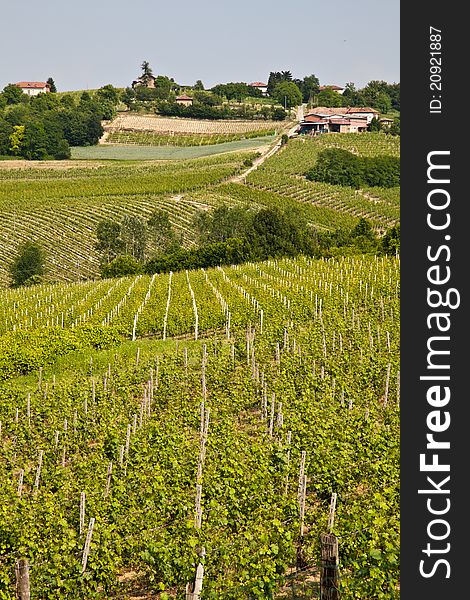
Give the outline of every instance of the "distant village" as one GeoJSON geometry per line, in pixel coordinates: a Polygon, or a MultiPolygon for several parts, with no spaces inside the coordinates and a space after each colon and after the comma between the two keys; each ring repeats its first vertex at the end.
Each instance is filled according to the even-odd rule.
{"type": "MultiPolygon", "coordinates": [[[[393,119],[381,117],[379,111],[371,107],[353,106],[342,106],[336,107],[320,106],[307,109],[293,136],[302,135],[315,136],[326,133],[359,133],[367,131],[373,119],[380,124],[380,128],[386,130],[393,126],[393,119]]],[[[42,93],[47,93],[51,91],[50,82],[22,81],[14,84],[29,96],[35,96],[42,93]]],[[[143,74],[132,82],[131,88],[134,92],[140,88],[156,88],[156,78],[150,69],[146,73],[145,68],[143,74]]],[[[256,95],[263,97],[269,96],[267,83],[256,81],[245,85],[256,90],[256,95]]],[[[173,100],[176,104],[186,107],[192,107],[194,100],[190,93],[181,93],[173,100]]],[[[328,91],[343,95],[345,88],[335,85],[319,86],[319,92],[328,91]]]]}

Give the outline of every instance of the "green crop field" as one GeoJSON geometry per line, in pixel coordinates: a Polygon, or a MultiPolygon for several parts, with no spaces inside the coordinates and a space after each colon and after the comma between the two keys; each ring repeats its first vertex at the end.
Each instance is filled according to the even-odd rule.
{"type": "Polygon", "coordinates": [[[399,597],[399,258],[360,256],[317,260],[301,257],[206,270],[0,291],[0,598],[14,598],[15,560],[29,558],[32,597],[48,599],[182,598],[199,562],[204,561],[203,598],[319,598],[320,534],[330,530],[339,538],[341,597],[390,599],[399,597]]]}
{"type": "Polygon", "coordinates": [[[274,136],[264,136],[248,139],[240,139],[233,141],[226,141],[218,143],[213,140],[213,144],[177,145],[159,145],[103,144],[97,146],[79,147],[72,148],[72,158],[76,159],[97,160],[185,160],[215,155],[223,153],[254,149],[274,142],[274,136]]]}

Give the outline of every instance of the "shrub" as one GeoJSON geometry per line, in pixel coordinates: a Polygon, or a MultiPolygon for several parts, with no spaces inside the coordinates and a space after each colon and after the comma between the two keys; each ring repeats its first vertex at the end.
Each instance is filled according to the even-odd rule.
{"type": "Polygon", "coordinates": [[[315,166],[305,174],[308,180],[319,181],[332,184],[357,188],[364,186],[377,187],[394,187],[400,184],[400,159],[392,156],[360,157],[342,149],[329,148],[319,153],[315,166]]]}
{"type": "Polygon", "coordinates": [[[38,245],[28,241],[21,247],[17,256],[10,266],[10,272],[12,279],[12,286],[19,286],[27,284],[27,282],[34,283],[38,282],[36,278],[44,275],[44,270],[45,255],[43,249],[38,245]]]}
{"type": "Polygon", "coordinates": [[[140,273],[142,269],[141,264],[131,256],[127,255],[120,255],[111,262],[102,266],[101,270],[101,274],[103,278],[121,277],[140,273]]]}

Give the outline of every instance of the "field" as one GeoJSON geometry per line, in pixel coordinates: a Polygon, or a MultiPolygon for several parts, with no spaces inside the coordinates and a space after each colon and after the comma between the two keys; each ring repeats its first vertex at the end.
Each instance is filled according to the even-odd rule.
{"type": "Polygon", "coordinates": [[[399,188],[369,188],[354,190],[350,188],[309,181],[303,176],[315,163],[318,152],[327,147],[341,148],[362,156],[390,155],[399,156],[399,138],[383,134],[368,133],[364,135],[350,134],[332,134],[319,137],[313,140],[300,137],[289,142],[288,146],[247,177],[246,183],[253,188],[274,193],[280,196],[292,198],[297,202],[321,209],[326,209],[340,215],[348,215],[354,218],[363,217],[368,219],[377,230],[381,231],[399,222],[399,188]]]}
{"type": "Polygon", "coordinates": [[[231,153],[203,159],[165,163],[114,163],[110,165],[69,169],[2,169],[0,177],[2,181],[0,196],[0,258],[2,263],[0,282],[7,283],[7,266],[21,243],[29,239],[42,242],[48,255],[47,265],[51,279],[74,281],[98,276],[98,256],[93,247],[95,227],[100,220],[108,218],[120,219],[125,215],[149,216],[155,208],[166,209],[176,229],[188,244],[192,243],[191,217],[201,205],[182,196],[184,192],[214,185],[239,172],[247,155],[231,153]]]}
{"type": "MultiPolygon", "coordinates": [[[[399,142],[385,134],[331,135],[313,140],[294,139],[241,182],[233,182],[234,176],[243,174],[245,160],[255,155],[248,152],[230,152],[203,158],[161,162],[144,161],[92,162],[93,152],[111,152],[111,158],[139,156],[142,148],[131,146],[125,147],[101,146],[84,149],[88,161],[74,161],[73,168],[67,168],[67,163],[53,163],[54,168],[38,167],[28,168],[23,161],[20,168],[11,160],[0,168],[0,283],[4,285],[8,282],[7,268],[21,243],[28,239],[42,240],[48,255],[47,264],[49,281],[74,281],[98,276],[99,257],[94,249],[94,232],[98,221],[107,218],[119,219],[126,214],[148,216],[156,208],[163,208],[169,212],[171,221],[187,247],[193,243],[195,235],[192,219],[196,211],[223,203],[274,207],[297,207],[313,225],[322,230],[332,230],[338,227],[353,227],[360,216],[367,217],[379,232],[399,222],[399,188],[374,188],[358,190],[307,181],[302,174],[314,164],[318,150],[327,144],[340,145],[363,154],[399,153],[399,142]]],[[[203,152],[211,146],[196,148],[172,148],[175,154],[203,152]]],[[[158,152],[166,148],[144,148],[158,158],[158,152]]],[[[255,144],[257,140],[244,140],[230,144],[255,144]]],[[[224,148],[222,144],[216,146],[218,152],[224,148]]]]}
{"type": "Polygon", "coordinates": [[[206,136],[215,134],[226,135],[265,131],[278,131],[283,127],[283,123],[274,121],[254,120],[241,121],[235,120],[206,120],[186,119],[148,115],[119,114],[115,119],[104,126],[105,131],[110,132],[120,131],[151,132],[162,135],[174,135],[197,134],[206,136]]]}
{"type": "Polygon", "coordinates": [[[185,160],[205,157],[227,152],[236,152],[260,148],[274,142],[273,136],[265,136],[225,142],[215,142],[211,145],[198,143],[210,138],[205,137],[200,140],[188,140],[192,142],[197,141],[197,144],[163,145],[150,145],[142,146],[134,144],[101,144],[96,146],[78,147],[71,148],[73,159],[96,160],[130,160],[134,161],[153,160],[185,160]]]}
{"type": "Polygon", "coordinates": [[[342,598],[398,599],[399,505],[399,258],[357,256],[318,261],[303,257],[198,271],[7,290],[0,292],[0,540],[0,598],[14,598],[14,563],[19,557],[29,558],[32,598],[184,598],[185,584],[193,579],[197,563],[204,561],[203,599],[318,598],[319,538],[329,528],[339,538],[342,598]],[[295,595],[293,585],[301,577],[304,581],[302,595],[295,595]],[[330,513],[331,499],[336,497],[335,512],[330,513]]]}
{"type": "Polygon", "coordinates": [[[158,146],[163,146],[167,145],[176,146],[203,146],[221,144],[242,140],[271,136],[275,136],[276,130],[256,130],[249,132],[242,133],[224,134],[176,134],[168,135],[151,132],[121,131],[110,132],[105,141],[106,144],[128,144],[158,146]]]}

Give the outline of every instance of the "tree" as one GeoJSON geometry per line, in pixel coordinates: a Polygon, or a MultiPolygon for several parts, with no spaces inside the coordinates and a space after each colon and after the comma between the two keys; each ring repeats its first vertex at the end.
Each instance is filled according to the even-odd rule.
{"type": "Polygon", "coordinates": [[[375,236],[374,235],[372,227],[369,221],[362,217],[361,217],[355,227],[351,231],[351,237],[355,238],[360,236],[368,240],[373,240],[375,236]]]}
{"type": "Polygon", "coordinates": [[[122,277],[137,274],[142,271],[142,265],[134,257],[126,255],[119,256],[109,263],[101,266],[101,275],[103,278],[122,277]]]}
{"type": "Polygon", "coordinates": [[[286,108],[291,108],[297,106],[302,103],[302,95],[298,87],[293,82],[287,81],[283,81],[276,86],[274,90],[273,94],[278,103],[283,105],[286,108]]]}
{"type": "Polygon", "coordinates": [[[38,120],[28,121],[25,127],[20,153],[23,157],[29,160],[44,160],[49,158],[47,148],[48,142],[45,129],[43,122],[38,120]]]}
{"type": "Polygon", "coordinates": [[[342,96],[343,98],[343,105],[352,106],[357,106],[359,101],[359,95],[354,83],[352,82],[346,83],[342,96]]]}
{"type": "Polygon", "coordinates": [[[174,251],[178,246],[177,237],[172,225],[167,211],[160,209],[156,209],[147,222],[148,232],[148,239],[149,241],[159,253],[166,253],[174,251]]]}
{"type": "Polygon", "coordinates": [[[243,82],[232,82],[224,84],[219,84],[215,86],[210,90],[218,96],[225,96],[229,100],[236,100],[242,102],[244,98],[254,95],[256,89],[250,86],[243,82]]]}
{"type": "Polygon", "coordinates": [[[341,95],[330,87],[327,87],[321,91],[317,96],[317,106],[334,107],[340,107],[343,103],[341,95]]]}
{"type": "Polygon", "coordinates": [[[392,103],[390,98],[388,94],[384,92],[382,92],[377,95],[373,107],[383,114],[389,113],[392,107],[392,103]]]}
{"type": "Polygon", "coordinates": [[[15,125],[12,132],[9,137],[10,143],[10,151],[13,155],[17,156],[21,154],[22,147],[25,131],[25,125],[15,125]]]}
{"type": "Polygon", "coordinates": [[[76,103],[73,96],[71,95],[65,95],[61,97],[60,101],[60,105],[65,108],[71,109],[76,107],[76,103]]]}
{"type": "Polygon", "coordinates": [[[49,91],[52,93],[56,93],[57,91],[57,89],[53,78],[51,77],[49,77],[46,82],[49,86],[49,91]]]}
{"type": "Polygon", "coordinates": [[[18,86],[14,84],[9,84],[5,86],[2,92],[2,95],[5,100],[7,105],[16,104],[22,103],[26,98],[26,102],[28,98],[18,86]]]}
{"type": "Polygon", "coordinates": [[[165,76],[157,76],[155,80],[155,89],[154,94],[155,98],[163,100],[168,99],[171,89],[172,84],[169,78],[165,76]]]}
{"type": "Polygon", "coordinates": [[[271,116],[272,120],[277,121],[282,121],[286,119],[287,115],[286,111],[283,108],[279,107],[274,107],[271,112],[271,116]]]}
{"type": "Polygon", "coordinates": [[[369,124],[368,129],[368,131],[374,132],[378,132],[382,130],[382,125],[380,119],[376,117],[373,117],[373,118],[369,124]]]}
{"type": "Polygon", "coordinates": [[[128,87],[127,87],[122,94],[121,99],[128,109],[130,110],[136,98],[136,94],[134,90],[132,88],[128,87]]]}
{"type": "Polygon", "coordinates": [[[10,152],[11,144],[11,136],[14,130],[11,124],[4,120],[0,120],[0,155],[6,155],[10,152]]]}
{"type": "Polygon", "coordinates": [[[116,258],[123,249],[123,243],[120,236],[121,232],[121,227],[119,224],[109,220],[103,220],[98,223],[96,231],[97,242],[95,245],[95,249],[102,254],[102,262],[109,263],[116,258]]]}
{"type": "Polygon", "coordinates": [[[252,212],[245,207],[241,206],[228,206],[223,204],[210,212],[202,211],[195,216],[195,224],[198,231],[199,240],[204,243],[210,243],[223,242],[231,238],[241,238],[245,237],[252,224],[252,212]]]}
{"type": "Polygon", "coordinates": [[[115,105],[119,102],[119,93],[117,89],[111,84],[106,85],[101,87],[97,92],[97,98],[101,101],[108,101],[115,105]]]}
{"type": "Polygon", "coordinates": [[[26,285],[39,282],[45,271],[45,254],[41,246],[28,240],[20,248],[18,254],[10,266],[10,274],[12,278],[12,285],[17,286],[26,285]]]}
{"type": "Polygon", "coordinates": [[[71,157],[71,152],[70,147],[66,139],[61,139],[57,145],[56,150],[54,154],[54,158],[57,160],[63,160],[70,159],[71,157]]]}
{"type": "Polygon", "coordinates": [[[400,117],[396,117],[398,118],[395,118],[389,130],[389,134],[393,135],[400,136],[400,117]]]}
{"type": "Polygon", "coordinates": [[[377,248],[377,240],[371,225],[369,221],[361,217],[355,227],[351,231],[351,235],[350,235],[352,244],[358,248],[363,252],[374,252],[377,248]]]}
{"type": "Polygon", "coordinates": [[[267,258],[284,255],[293,256],[304,250],[305,244],[305,224],[302,220],[298,211],[282,211],[277,208],[264,208],[257,212],[253,218],[252,235],[249,239],[255,255],[257,259],[263,260],[267,258]]]}
{"type": "Polygon", "coordinates": [[[143,61],[141,65],[142,74],[140,78],[140,81],[142,85],[147,86],[152,78],[154,77],[153,72],[148,61],[143,61]]]}
{"type": "Polygon", "coordinates": [[[363,159],[343,149],[335,148],[328,148],[319,152],[315,166],[306,174],[307,179],[315,181],[319,181],[335,185],[350,186],[358,189],[363,183],[363,159]]]}
{"type": "Polygon", "coordinates": [[[319,79],[313,73],[312,75],[306,76],[303,78],[301,89],[303,97],[303,102],[310,102],[313,96],[319,93],[319,79]]]}
{"type": "Polygon", "coordinates": [[[141,217],[125,215],[121,222],[121,238],[124,250],[124,253],[134,258],[139,261],[143,261],[145,258],[145,253],[147,238],[147,224],[141,217]]]}
{"type": "Polygon", "coordinates": [[[204,86],[203,82],[201,80],[197,80],[193,88],[195,90],[203,91],[205,89],[204,86]]]}
{"type": "Polygon", "coordinates": [[[400,253],[400,224],[397,225],[388,230],[384,236],[381,241],[381,246],[383,254],[395,255],[400,253]]]}
{"type": "Polygon", "coordinates": [[[270,72],[267,85],[267,91],[268,95],[273,96],[273,93],[276,86],[277,85],[282,82],[282,76],[280,72],[270,72]]]}

